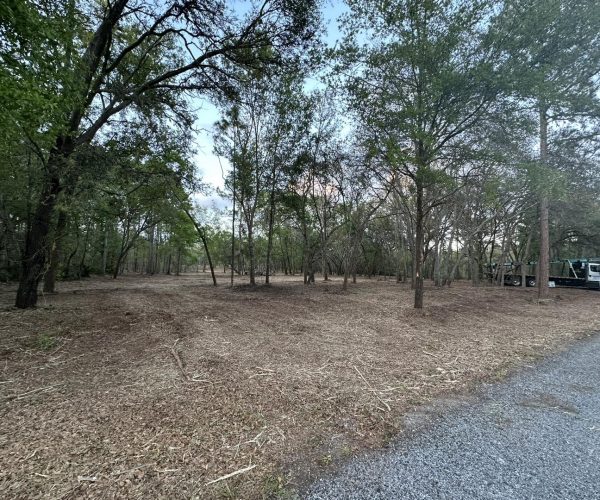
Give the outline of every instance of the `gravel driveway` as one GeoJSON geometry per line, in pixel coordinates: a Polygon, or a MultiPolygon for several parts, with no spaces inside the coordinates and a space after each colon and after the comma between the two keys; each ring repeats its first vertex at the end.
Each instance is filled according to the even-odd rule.
{"type": "Polygon", "coordinates": [[[461,401],[438,403],[429,410],[407,416],[408,435],[384,451],[361,457],[350,463],[331,477],[325,478],[313,485],[302,497],[310,499],[530,499],[600,499],[600,335],[596,335],[577,344],[568,351],[525,369],[503,383],[485,386],[475,397],[461,401]]]}

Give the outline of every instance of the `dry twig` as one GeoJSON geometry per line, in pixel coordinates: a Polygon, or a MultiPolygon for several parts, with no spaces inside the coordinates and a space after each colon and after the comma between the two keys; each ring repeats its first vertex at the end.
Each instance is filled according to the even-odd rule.
{"type": "Polygon", "coordinates": [[[186,381],[189,381],[189,377],[185,371],[183,363],[178,353],[175,349],[176,344],[180,341],[177,339],[172,346],[168,347],[172,355],[175,359],[180,370],[182,375],[186,381]]]}
{"type": "Polygon", "coordinates": [[[353,367],[362,379],[368,386],[371,391],[372,391],[382,404],[386,407],[387,411],[391,411],[391,409],[389,405],[380,397],[378,393],[379,391],[373,388],[373,387],[363,375],[357,367],[353,365],[353,367]]]}
{"type": "Polygon", "coordinates": [[[249,466],[238,470],[220,477],[216,479],[210,481],[204,484],[207,486],[218,482],[235,476],[249,471],[255,468],[256,464],[249,466]]]}
{"type": "Polygon", "coordinates": [[[18,400],[36,393],[47,392],[58,386],[63,385],[61,384],[56,384],[52,385],[39,388],[34,389],[21,394],[8,396],[4,398],[4,401],[14,400],[14,399],[18,400]]]}

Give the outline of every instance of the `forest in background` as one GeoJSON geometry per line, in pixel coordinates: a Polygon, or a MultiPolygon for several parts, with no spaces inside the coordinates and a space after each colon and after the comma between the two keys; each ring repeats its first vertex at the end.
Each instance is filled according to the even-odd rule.
{"type": "Polygon", "coordinates": [[[226,284],[230,273],[247,274],[251,285],[276,273],[301,275],[308,286],[316,274],[344,276],[344,288],[357,275],[392,275],[413,282],[416,308],[423,307],[423,281],[429,278],[442,287],[461,277],[481,283],[491,262],[538,260],[539,297],[546,297],[550,260],[600,256],[600,166],[598,155],[600,132],[600,10],[594,0],[421,1],[411,0],[349,2],[339,21],[342,38],[330,48],[323,41],[322,4],[311,0],[269,0],[261,3],[127,0],[100,2],[68,0],[8,0],[0,8],[0,280],[19,282],[16,307],[34,307],[40,289],[53,293],[56,280],[79,278],[92,274],[179,273],[215,267],[215,279],[226,284]],[[230,167],[223,194],[234,202],[233,212],[221,214],[194,206],[194,194],[207,190],[193,162],[197,97],[208,98],[221,110],[221,120],[213,127],[215,151],[230,167]],[[316,89],[305,83],[318,78],[316,89]]]}

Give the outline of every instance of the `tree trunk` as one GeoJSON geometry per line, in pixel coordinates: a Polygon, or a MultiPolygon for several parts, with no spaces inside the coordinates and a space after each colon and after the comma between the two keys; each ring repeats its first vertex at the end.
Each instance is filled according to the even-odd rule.
{"type": "Polygon", "coordinates": [[[321,233],[321,269],[322,275],[324,282],[329,280],[327,264],[327,253],[326,248],[327,240],[323,231],[321,233]]]}
{"type": "MultiPolygon", "coordinates": [[[[538,261],[538,298],[542,299],[549,298],[549,219],[548,196],[546,192],[545,186],[542,186],[542,191],[539,206],[540,228],[540,255],[538,261]]],[[[548,154],[548,124],[545,105],[540,102],[540,161],[542,166],[546,166],[548,154]]]]}
{"type": "Polygon", "coordinates": [[[17,308],[30,308],[35,307],[38,297],[38,285],[43,273],[46,260],[48,238],[50,222],[55,208],[58,196],[62,188],[60,181],[60,173],[61,167],[68,159],[73,150],[72,141],[68,138],[60,137],[50,153],[46,167],[48,172],[45,177],[38,205],[32,219],[31,226],[27,233],[25,246],[22,255],[20,280],[15,303],[17,308]]]}
{"type": "Polygon", "coordinates": [[[88,245],[89,233],[90,231],[89,226],[87,226],[84,240],[83,245],[83,251],[82,255],[78,269],[78,279],[81,279],[83,270],[85,265],[85,260],[87,256],[87,249],[88,245]]]}
{"type": "Polygon", "coordinates": [[[155,262],[155,243],[154,245],[155,240],[155,236],[156,226],[151,226],[149,234],[149,253],[146,268],[146,274],[153,275],[155,268],[154,266],[155,262]]]}
{"type": "Polygon", "coordinates": [[[442,286],[451,286],[450,273],[450,265],[452,253],[452,247],[454,242],[456,230],[456,225],[453,225],[450,236],[446,253],[444,260],[442,282],[442,286]]]}
{"type": "Polygon", "coordinates": [[[166,270],[166,274],[169,275],[171,274],[171,267],[172,255],[170,251],[167,257],[166,270]]]}
{"type": "Polygon", "coordinates": [[[288,270],[290,275],[294,276],[295,274],[295,267],[294,269],[295,262],[295,258],[293,255],[293,247],[292,250],[292,254],[289,250],[288,240],[286,236],[285,242],[286,240],[286,252],[287,264],[288,270]]]}
{"type": "Polygon", "coordinates": [[[549,297],[549,218],[548,199],[544,194],[540,201],[540,256],[538,262],[538,298],[543,299],[549,297]]]}
{"type": "Polygon", "coordinates": [[[237,260],[237,274],[242,276],[245,272],[245,263],[242,252],[243,248],[242,235],[242,225],[240,222],[238,225],[238,239],[239,245],[238,243],[237,260]]]}
{"type": "Polygon", "coordinates": [[[103,252],[102,255],[102,275],[106,275],[106,270],[108,254],[108,224],[105,223],[104,234],[103,252]]]}
{"type": "Polygon", "coordinates": [[[140,269],[139,262],[139,255],[138,248],[134,246],[133,251],[133,272],[137,274],[139,269],[140,269]]]}
{"type": "Polygon", "coordinates": [[[67,215],[64,210],[60,210],[54,234],[53,242],[48,267],[44,278],[43,293],[55,293],[55,288],[56,276],[60,259],[60,248],[61,242],[64,236],[67,220],[67,215]]]}
{"type": "Polygon", "coordinates": [[[209,265],[209,268],[211,273],[211,277],[213,282],[213,286],[217,286],[217,282],[215,273],[214,268],[210,254],[208,246],[208,243],[204,234],[203,235],[202,233],[201,238],[204,248],[209,265]]]}
{"type": "Polygon", "coordinates": [[[505,267],[504,265],[506,258],[506,249],[507,235],[507,231],[505,231],[502,238],[501,251],[500,259],[498,263],[496,277],[496,284],[500,286],[504,285],[503,280],[504,282],[504,271],[505,267]]]}
{"type": "Polygon", "coordinates": [[[343,290],[347,290],[348,285],[349,273],[349,266],[345,264],[344,269],[343,290]]]}
{"type": "Polygon", "coordinates": [[[67,259],[65,264],[63,274],[64,272],[64,276],[69,277],[71,273],[70,272],[70,268],[72,260],[75,256],[79,248],[80,240],[80,235],[79,230],[80,229],[76,228],[76,242],[75,246],[69,255],[67,259]]]}
{"type": "Polygon", "coordinates": [[[424,283],[422,274],[423,258],[424,230],[424,201],[423,199],[424,193],[422,181],[417,171],[416,186],[416,208],[415,231],[414,267],[415,291],[414,304],[414,308],[419,309],[423,308],[424,283]]]}
{"type": "MultiPolygon", "coordinates": [[[[193,224],[202,242],[208,262],[211,274],[212,281],[214,286],[217,286],[217,281],[212,260],[209,249],[206,234],[202,227],[200,227],[190,212],[185,208],[184,209],[185,213],[193,224]]],[[[197,270],[198,273],[198,267],[197,270]]]]}
{"type": "MultiPolygon", "coordinates": [[[[232,167],[233,170],[232,175],[233,182],[232,191],[232,219],[231,242],[231,268],[230,285],[233,289],[234,283],[235,252],[235,229],[236,207],[236,167],[235,160],[232,160],[232,167]]],[[[235,156],[235,135],[234,137],[234,158],[235,156]]],[[[239,264],[239,259],[238,262],[238,274],[240,269],[239,264]]],[[[241,252],[241,245],[240,250],[241,252]]]]}
{"type": "Polygon", "coordinates": [[[302,217],[302,229],[303,243],[302,262],[302,266],[303,282],[306,286],[310,284],[309,273],[309,252],[308,231],[306,222],[305,217],[305,212],[303,212],[302,217]]]}
{"type": "Polygon", "coordinates": [[[255,279],[255,246],[253,230],[253,224],[248,224],[248,252],[250,264],[249,276],[250,280],[250,285],[254,286],[256,284],[255,279]]]}
{"type": "Polygon", "coordinates": [[[527,284],[527,266],[526,262],[527,262],[530,250],[532,239],[532,232],[530,229],[526,243],[525,249],[521,261],[521,286],[526,288],[527,284]]]}
{"type": "MultiPolygon", "coordinates": [[[[41,189],[41,195],[30,227],[27,232],[24,250],[22,251],[20,280],[15,303],[17,308],[29,308],[36,306],[38,295],[38,287],[46,260],[49,226],[56,204],[57,198],[62,188],[59,176],[64,172],[67,161],[75,148],[70,134],[76,134],[85,111],[81,104],[87,98],[90,84],[95,76],[103,54],[105,54],[108,40],[111,39],[113,29],[120,19],[129,0],[117,0],[106,12],[102,22],[92,36],[82,59],[83,66],[77,65],[77,75],[80,79],[74,87],[81,90],[68,113],[69,117],[67,132],[57,136],[46,163],[46,172],[41,189]]],[[[93,139],[93,133],[88,139],[93,139]]]]}
{"type": "Polygon", "coordinates": [[[276,182],[275,175],[276,173],[274,168],[271,172],[272,180],[270,193],[269,206],[268,238],[267,245],[266,263],[265,278],[265,284],[269,284],[270,282],[273,241],[274,214],[275,212],[275,194],[276,182]]]}
{"type": "Polygon", "coordinates": [[[398,257],[397,255],[396,276],[396,283],[400,283],[402,280],[402,269],[403,267],[404,255],[402,242],[401,235],[398,239],[399,248],[398,257]]]}
{"type": "Polygon", "coordinates": [[[434,263],[432,277],[435,287],[441,287],[440,264],[440,253],[443,252],[443,246],[440,240],[442,238],[437,238],[435,243],[434,252],[434,263]]]}
{"type": "Polygon", "coordinates": [[[356,245],[353,237],[351,236],[350,248],[344,263],[344,273],[343,290],[347,290],[348,282],[351,270],[352,270],[353,279],[353,283],[356,283],[355,265],[356,255],[355,257],[356,249],[356,245]]]}
{"type": "Polygon", "coordinates": [[[160,224],[157,224],[156,227],[155,250],[154,255],[154,265],[153,263],[154,274],[161,273],[160,264],[160,260],[159,256],[160,252],[159,253],[162,238],[162,234],[160,228],[160,224]]]}
{"type": "Polygon", "coordinates": [[[112,278],[115,279],[117,278],[119,273],[122,261],[128,251],[128,244],[127,242],[130,228],[130,224],[128,220],[127,227],[123,229],[123,233],[121,241],[121,245],[119,253],[117,257],[114,269],[113,268],[112,278]]]}

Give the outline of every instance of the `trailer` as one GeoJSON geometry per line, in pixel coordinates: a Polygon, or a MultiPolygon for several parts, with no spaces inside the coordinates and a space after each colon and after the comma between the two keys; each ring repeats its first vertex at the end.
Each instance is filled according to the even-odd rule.
{"type": "MultiPolygon", "coordinates": [[[[600,258],[582,259],[567,259],[550,262],[550,270],[549,285],[552,287],[574,287],[600,290],[600,258]]],[[[535,269],[537,262],[531,261],[529,262],[512,262],[504,263],[504,270],[499,266],[495,264],[491,265],[490,279],[498,282],[500,273],[503,273],[504,280],[504,284],[510,286],[521,286],[522,278],[525,274],[525,283],[527,287],[534,287],[537,285],[535,269]],[[523,266],[527,266],[526,271],[523,275],[523,266]]]]}

